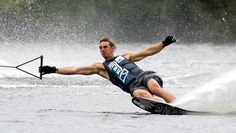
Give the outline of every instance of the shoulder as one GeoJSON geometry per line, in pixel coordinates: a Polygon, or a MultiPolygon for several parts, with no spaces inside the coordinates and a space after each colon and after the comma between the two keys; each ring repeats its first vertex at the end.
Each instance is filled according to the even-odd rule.
{"type": "Polygon", "coordinates": [[[127,60],[132,61],[132,58],[133,52],[127,52],[122,55],[122,56],[127,59],[127,60]]]}
{"type": "Polygon", "coordinates": [[[98,63],[91,64],[95,67],[96,67],[97,71],[97,74],[105,78],[105,79],[109,79],[109,76],[106,70],[105,69],[104,65],[100,62],[96,62],[98,63]]]}
{"type": "Polygon", "coordinates": [[[103,64],[101,62],[97,62],[93,64],[92,65],[92,66],[97,68],[98,69],[105,69],[103,64]]]}

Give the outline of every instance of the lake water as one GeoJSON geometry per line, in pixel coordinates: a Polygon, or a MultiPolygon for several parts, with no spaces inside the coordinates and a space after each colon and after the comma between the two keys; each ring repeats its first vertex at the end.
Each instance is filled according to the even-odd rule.
{"type": "MultiPolygon", "coordinates": [[[[142,69],[155,71],[164,79],[164,87],[170,91],[177,97],[177,101],[173,104],[182,108],[193,110],[215,112],[211,114],[199,115],[167,116],[150,114],[138,108],[132,104],[130,95],[113,86],[110,82],[95,75],[91,76],[83,76],[79,75],[67,76],[53,74],[44,76],[42,81],[20,71],[10,68],[0,68],[0,133],[76,133],[81,132],[85,133],[98,132],[105,133],[109,132],[126,133],[134,132],[163,133],[201,133],[199,132],[215,133],[236,132],[236,67],[236,46],[224,44],[225,45],[199,44],[183,44],[177,43],[169,46],[159,53],[151,57],[149,57],[137,63],[142,69]]],[[[91,64],[103,60],[99,53],[98,44],[93,44],[89,45],[83,44],[63,44],[59,45],[51,43],[45,44],[41,43],[27,44],[11,44],[2,44],[0,48],[0,65],[17,65],[44,54],[44,64],[60,67],[65,66],[79,66],[91,64]]],[[[150,45],[148,44],[118,44],[117,54],[121,54],[124,52],[140,50],[150,45]]],[[[21,67],[30,72],[37,74],[38,66],[39,62],[36,61],[21,67]]]]}

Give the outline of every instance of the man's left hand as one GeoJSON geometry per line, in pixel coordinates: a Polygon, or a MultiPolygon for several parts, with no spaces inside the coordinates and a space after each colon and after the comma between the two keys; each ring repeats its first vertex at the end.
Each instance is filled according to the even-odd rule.
{"type": "Polygon", "coordinates": [[[163,46],[164,47],[165,47],[175,42],[176,42],[176,38],[172,36],[167,36],[165,40],[163,42],[162,40],[163,46]]]}

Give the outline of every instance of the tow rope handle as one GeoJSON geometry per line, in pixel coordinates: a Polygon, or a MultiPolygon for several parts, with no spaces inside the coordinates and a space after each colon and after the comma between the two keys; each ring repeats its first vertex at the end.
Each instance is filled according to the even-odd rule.
{"type": "Polygon", "coordinates": [[[29,72],[20,68],[20,66],[22,66],[29,63],[34,61],[38,59],[40,59],[40,69],[43,65],[43,55],[42,55],[38,57],[23,63],[16,66],[10,66],[0,65],[0,67],[11,68],[16,68],[16,69],[28,74],[32,76],[37,78],[42,79],[43,75],[42,72],[38,72],[40,73],[39,76],[29,72]]]}

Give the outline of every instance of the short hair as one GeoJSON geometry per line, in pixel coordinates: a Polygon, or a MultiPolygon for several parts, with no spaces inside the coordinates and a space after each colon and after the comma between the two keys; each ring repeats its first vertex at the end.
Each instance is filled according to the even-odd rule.
{"type": "Polygon", "coordinates": [[[115,44],[108,38],[104,38],[100,40],[100,44],[102,42],[109,42],[109,46],[114,48],[115,50],[116,48],[116,44],[115,44]]]}

